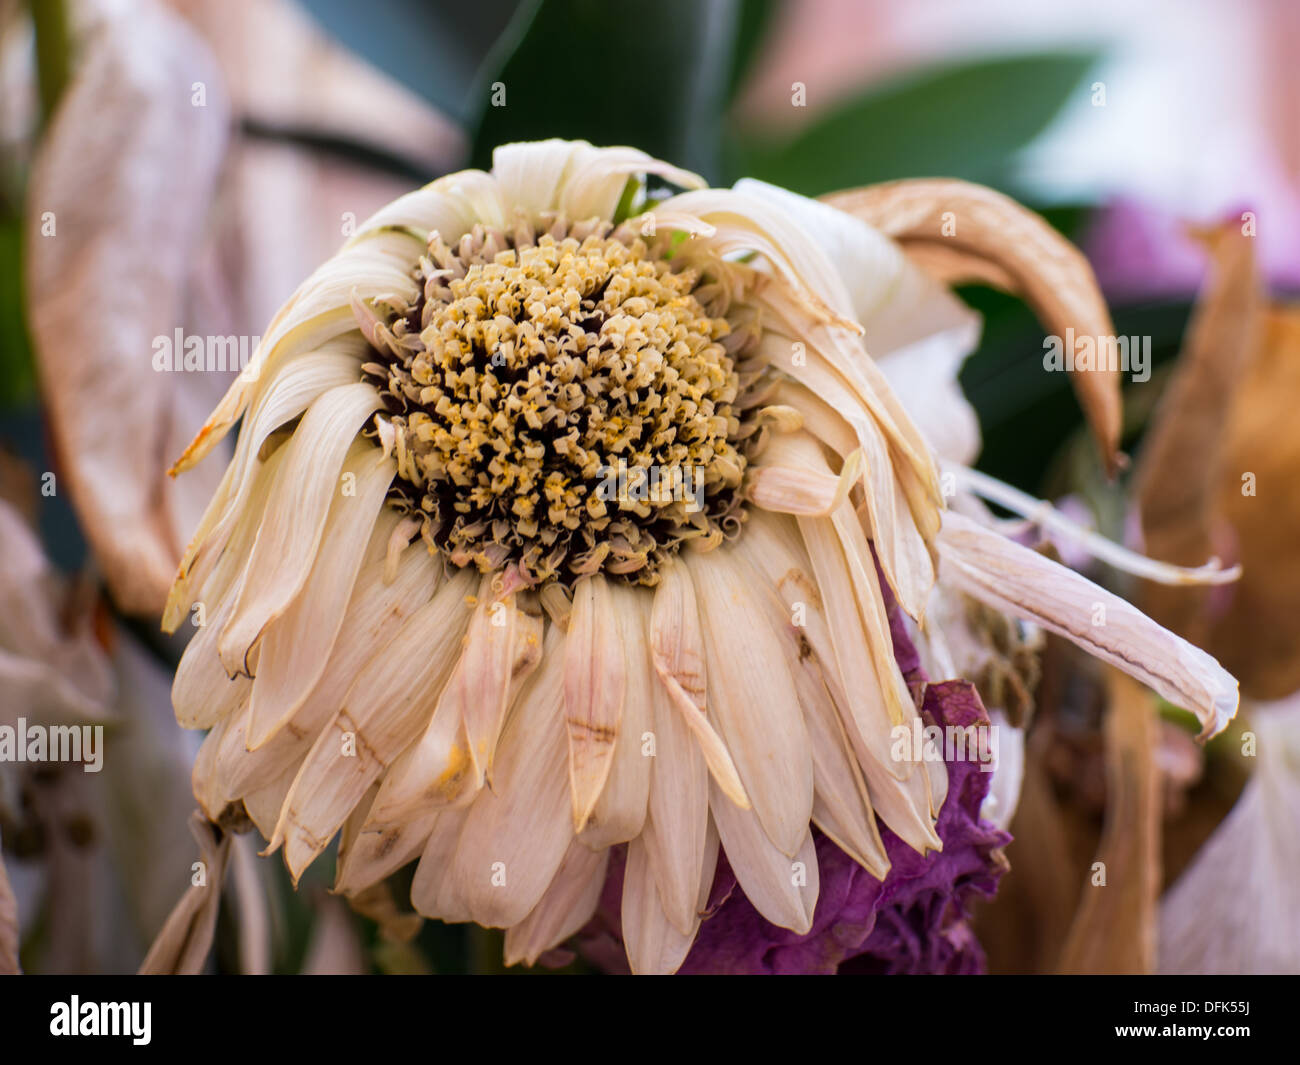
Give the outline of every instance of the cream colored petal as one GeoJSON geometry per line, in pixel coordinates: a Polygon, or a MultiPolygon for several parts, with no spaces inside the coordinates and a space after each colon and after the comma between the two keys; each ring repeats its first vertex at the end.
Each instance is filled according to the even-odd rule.
{"type": "Polygon", "coordinates": [[[886,411],[915,448],[924,444],[944,455],[967,453],[978,446],[978,423],[955,383],[956,371],[978,342],[981,321],[956,296],[914,264],[896,243],[861,220],[838,209],[750,178],[736,184],[736,190],[768,202],[793,218],[828,258],[847,290],[855,320],[864,328],[862,341],[870,358],[861,360],[857,367],[878,395],[886,411]]]}
{"type": "Polygon", "coordinates": [[[272,779],[301,762],[320,733],[338,711],[356,675],[377,654],[382,653],[408,618],[431,599],[439,584],[440,570],[420,545],[403,552],[393,584],[383,583],[388,523],[381,521],[376,527],[325,671],[306,701],[284,727],[254,752],[248,750],[245,738],[247,715],[238,719],[233,729],[238,733],[220,748],[217,771],[233,794],[243,794],[259,782],[272,779]]]}
{"type": "Polygon", "coordinates": [[[345,698],[343,707],[314,743],[297,775],[272,839],[272,848],[283,844],[286,864],[294,878],[324,849],[357,802],[426,723],[438,694],[453,666],[470,615],[464,599],[474,587],[472,574],[462,571],[448,578],[431,601],[412,615],[389,644],[360,671],[345,698]]]}
{"type": "MultiPolygon", "coordinates": [[[[248,671],[247,654],[269,624],[286,611],[304,585],[316,556],[332,499],[341,491],[340,472],[361,426],[380,405],[379,395],[371,385],[359,382],[326,392],[312,404],[287,444],[285,459],[270,493],[235,607],[221,634],[217,647],[229,674],[248,671]]],[[[364,440],[356,443],[356,448],[378,450],[364,440]]]]}
{"type": "Polygon", "coordinates": [[[330,506],[320,548],[302,592],[279,618],[272,621],[265,634],[256,677],[252,687],[246,744],[251,750],[260,747],[296,713],[324,673],[359,572],[396,469],[392,458],[380,458],[374,448],[364,447],[344,463],[340,489],[330,506]]]}
{"type": "Polygon", "coordinates": [[[451,898],[462,898],[470,919],[489,927],[511,927],[524,919],[544,894],[573,838],[569,790],[565,775],[567,750],[564,722],[565,638],[552,625],[541,664],[520,697],[498,751],[493,790],[481,791],[468,813],[449,872],[451,898]]]}
{"type": "Polygon", "coordinates": [[[649,819],[658,827],[644,837],[664,912],[677,930],[686,935],[697,921],[696,898],[706,852],[708,829],[708,770],[702,754],[690,730],[662,687],[654,682],[653,712],[654,752],[649,799],[649,819]]]}
{"type": "Polygon", "coordinates": [[[1236,713],[1239,699],[1237,682],[1212,657],[1156,624],[1133,606],[1076,573],[962,515],[949,512],[939,539],[942,578],[975,598],[1007,614],[1032,621],[1074,643],[1150,687],[1171,702],[1193,712],[1202,725],[1201,740],[1221,732],[1236,713]]]}
{"type": "Polygon", "coordinates": [[[541,141],[513,143],[499,146],[494,150],[492,172],[508,210],[520,210],[533,222],[538,221],[542,213],[557,210],[567,178],[596,152],[586,141],[569,141],[553,138],[541,141]]]}
{"type": "Polygon", "coordinates": [[[666,701],[667,697],[654,671],[649,644],[648,627],[651,593],[646,589],[610,582],[609,591],[618,623],[617,638],[621,644],[626,670],[624,709],[611,761],[610,773],[580,838],[587,847],[598,850],[632,839],[640,832],[646,816],[654,759],[647,752],[654,721],[653,701],[659,694],[666,701]]]}
{"type": "Polygon", "coordinates": [[[178,723],[185,728],[195,729],[210,728],[247,702],[252,683],[246,675],[228,676],[217,652],[217,638],[230,612],[231,604],[227,601],[197,631],[185,649],[173,680],[171,695],[178,723]]]}
{"type": "MultiPolygon", "coordinates": [[[[827,403],[850,425],[860,446],[865,483],[865,501],[870,530],[882,568],[901,606],[912,617],[920,619],[935,577],[925,530],[938,530],[938,508],[927,508],[927,525],[917,520],[917,510],[907,493],[908,465],[895,461],[880,426],[825,360],[813,349],[798,363],[790,361],[790,341],[782,334],[769,329],[760,342],[759,353],[776,367],[789,363],[788,372],[816,396],[827,403]]],[[[817,472],[830,473],[823,462],[817,472]]]]}
{"type": "Polygon", "coordinates": [[[484,782],[475,772],[467,720],[480,711],[475,701],[491,704],[480,727],[486,729],[479,740],[487,760],[488,780],[505,718],[541,659],[544,634],[541,617],[519,609],[512,594],[504,600],[494,599],[493,578],[484,578],[463,653],[422,736],[402,753],[386,774],[371,815],[374,828],[402,825],[434,809],[470,803],[484,782]],[[504,629],[509,630],[508,656],[502,659],[499,639],[504,629]],[[509,613],[507,625],[495,626],[491,619],[505,616],[509,613]]]}
{"type": "Polygon", "coordinates": [[[429,235],[436,231],[448,245],[453,244],[487,215],[489,219],[503,216],[497,184],[490,176],[481,172],[470,171],[447,175],[386,205],[359,225],[353,240],[364,239],[373,232],[386,229],[400,229],[413,232],[426,244],[429,235]]]}
{"type": "Polygon", "coordinates": [[[801,633],[818,662],[856,759],[866,781],[873,810],[901,839],[920,852],[941,846],[930,819],[931,801],[928,777],[893,757],[890,733],[892,722],[866,646],[865,632],[848,591],[846,571],[824,592],[819,586],[794,520],[771,514],[754,513],[745,533],[746,559],[774,585],[790,619],[802,621],[801,633]],[[845,648],[843,660],[838,657],[837,645],[845,648]]]}
{"type": "Polygon", "coordinates": [[[865,784],[832,699],[820,678],[801,673],[797,681],[813,752],[815,794],[812,819],[840,848],[877,878],[883,880],[890,867],[865,784]]]}
{"type": "Polygon", "coordinates": [[[243,519],[235,526],[229,543],[217,559],[211,572],[199,587],[200,597],[191,606],[191,620],[197,627],[178,666],[172,687],[172,701],[179,724],[187,728],[207,728],[245,701],[251,682],[247,676],[228,676],[218,653],[218,640],[234,606],[266,503],[273,489],[287,452],[283,447],[271,455],[256,474],[243,519]]]}
{"type": "MultiPolygon", "coordinates": [[[[688,955],[698,930],[699,920],[695,919],[687,935],[678,930],[668,918],[661,903],[648,850],[643,839],[639,837],[629,842],[624,874],[621,914],[623,939],[632,973],[639,975],[667,975],[676,972],[688,955]]],[[[730,800],[724,798],[722,802],[730,804],[730,800]]]]}
{"type": "Polygon", "coordinates": [[[792,855],[800,847],[812,812],[813,786],[811,751],[796,692],[778,638],[766,621],[754,618],[754,592],[745,572],[725,549],[701,555],[689,555],[687,561],[696,589],[708,666],[708,713],[718,724],[759,821],[779,850],[792,855]]]}
{"type": "Polygon", "coordinates": [[[809,516],[824,516],[846,501],[850,491],[862,477],[863,471],[861,451],[851,451],[838,474],[830,473],[817,440],[810,433],[793,432],[773,437],[758,463],[749,472],[746,488],[750,500],[760,508],[782,513],[809,516]]]}
{"type": "Polygon", "coordinates": [[[771,841],[753,811],[741,810],[721,795],[715,785],[711,785],[710,807],[722,847],[746,897],[769,922],[803,935],[810,930],[819,891],[819,875],[815,848],[809,828],[805,824],[799,845],[788,855],[771,841]]]}
{"type": "Polygon", "coordinates": [[[581,929],[595,913],[604,884],[609,850],[593,851],[575,839],[571,842],[559,869],[545,893],[525,919],[506,932],[504,948],[506,965],[525,964],[532,967],[544,952],[560,944],[581,929]]]}
{"type": "MultiPolygon", "coordinates": [[[[879,602],[880,591],[868,556],[865,560],[849,556],[834,519],[799,519],[799,527],[825,608],[839,672],[852,700],[850,706],[858,732],[878,757],[888,749],[888,733],[895,726],[910,722],[916,712],[909,690],[895,660],[888,621],[879,602]]],[[[892,774],[901,779],[910,775],[911,766],[890,761],[886,763],[892,774]]]]}
{"type": "Polygon", "coordinates": [[[500,594],[500,575],[492,575],[483,579],[478,593],[479,605],[471,622],[464,654],[443,698],[456,700],[458,715],[464,722],[469,757],[474,768],[476,787],[490,773],[511,695],[541,661],[543,633],[540,616],[526,614],[520,609],[514,593],[500,594]]]}
{"type": "Polygon", "coordinates": [[[667,201],[658,210],[689,210],[717,229],[714,235],[691,241],[677,249],[684,261],[700,254],[711,255],[716,265],[718,255],[748,250],[762,254],[790,286],[762,286],[756,293],[756,302],[773,317],[773,324],[804,342],[805,348],[818,349],[880,426],[900,467],[899,474],[922,532],[931,536],[938,526],[937,510],[943,502],[930,448],[890,389],[887,380],[864,351],[851,300],[842,280],[800,215],[789,211],[789,205],[762,195],[715,189],[688,192],[667,201]]]}
{"type": "Polygon", "coordinates": [[[751,804],[727,747],[708,720],[706,706],[707,684],[706,654],[694,586],[689,570],[680,561],[670,560],[662,566],[652,605],[650,633],[652,655],[656,672],[672,703],[695,738],[711,773],[725,794],[743,808],[751,804]]]}
{"type": "Polygon", "coordinates": [[[290,766],[277,776],[247,792],[242,800],[249,816],[265,840],[269,840],[274,836],[275,828],[282,814],[285,801],[296,777],[297,766],[290,766]]]}
{"type": "Polygon", "coordinates": [[[843,459],[859,448],[857,437],[851,425],[838,411],[814,391],[803,384],[783,377],[775,385],[771,398],[773,403],[789,407],[799,412],[802,420],[802,427],[843,459]]]}
{"type": "Polygon", "coordinates": [[[276,316],[253,357],[171,471],[178,474],[193,467],[221,440],[277,371],[281,361],[317,348],[357,328],[351,304],[354,298],[366,301],[382,298],[414,299],[419,288],[411,276],[420,248],[407,234],[382,231],[367,236],[365,243],[345,249],[322,265],[298,290],[276,316]]]}
{"type": "Polygon", "coordinates": [[[573,588],[573,607],[564,652],[564,691],[569,771],[575,833],[583,830],[608,779],[621,724],[627,687],[627,674],[620,620],[607,579],[598,574],[580,578],[573,588]]]}
{"type": "Polygon", "coordinates": [[[704,188],[705,181],[697,175],[652,158],[635,149],[623,147],[595,149],[593,154],[574,167],[572,175],[566,183],[560,198],[560,208],[568,218],[578,220],[593,218],[612,219],[628,178],[639,174],[655,174],[682,188],[704,188]]]}
{"type": "Polygon", "coordinates": [[[441,812],[435,818],[412,882],[411,901],[415,910],[424,916],[449,922],[466,922],[471,920],[463,892],[451,872],[458,844],[469,814],[468,809],[452,809],[441,812]]]}
{"type": "MultiPolygon", "coordinates": [[[[754,179],[741,179],[735,190],[770,202],[796,220],[829,259],[846,288],[856,320],[863,326],[866,350],[879,364],[896,356],[905,359],[921,354],[937,344],[963,358],[974,348],[979,332],[979,318],[946,288],[914,265],[894,241],[856,216],[754,179]]],[[[900,394],[904,406],[913,414],[912,405],[900,394]]]]}
{"type": "Polygon", "coordinates": [[[378,883],[421,855],[441,814],[436,811],[422,814],[406,822],[381,828],[373,827],[369,821],[363,824],[351,848],[340,858],[333,891],[350,896],[355,895],[378,883]]]}
{"type": "Polygon", "coordinates": [[[216,821],[228,802],[227,790],[215,772],[217,753],[232,717],[224,717],[211,728],[204,739],[195,758],[191,772],[192,791],[200,807],[210,820],[216,821]]]}
{"type": "Polygon", "coordinates": [[[260,464],[258,457],[262,447],[272,432],[299,415],[324,392],[357,381],[364,342],[357,333],[297,359],[280,374],[254,405],[240,434],[235,453],[218,492],[212,498],[184,554],[164,610],[162,628],[169,633],[175,631],[231,537],[236,524],[247,512],[260,464]],[[344,349],[346,339],[356,351],[344,349]]]}
{"type": "Polygon", "coordinates": [[[797,688],[812,751],[814,786],[813,820],[836,844],[880,880],[890,868],[863,779],[824,674],[823,664],[806,634],[806,616],[796,625],[796,616],[778,589],[770,583],[760,565],[750,570],[755,587],[764,590],[755,596],[755,607],[764,613],[781,640],[788,666],[797,688]]]}

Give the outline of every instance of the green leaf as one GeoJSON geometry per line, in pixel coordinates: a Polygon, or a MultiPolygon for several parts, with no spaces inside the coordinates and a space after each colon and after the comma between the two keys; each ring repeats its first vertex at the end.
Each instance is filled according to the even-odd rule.
{"type": "Polygon", "coordinates": [[[491,79],[504,93],[504,104],[493,98],[493,83],[480,86],[482,114],[473,138],[473,165],[490,166],[492,148],[502,143],[556,137],[588,140],[598,145],[629,145],[716,179],[722,120],[739,11],[736,0],[626,0],[614,6],[601,0],[543,0],[514,52],[491,79]]]}
{"type": "Polygon", "coordinates": [[[31,402],[35,396],[35,381],[31,351],[26,329],[23,302],[21,257],[22,249],[22,224],[18,219],[4,218],[0,220],[0,409],[19,407],[31,402]]]}
{"type": "Polygon", "coordinates": [[[525,3],[515,0],[474,0],[473,4],[450,0],[318,0],[303,0],[304,6],[339,42],[464,126],[468,126],[477,110],[475,91],[478,78],[495,45],[525,3]]]}
{"type": "Polygon", "coordinates": [[[912,75],[841,104],[792,139],[777,143],[757,135],[741,136],[735,144],[732,161],[738,176],[754,176],[808,195],[898,178],[944,176],[991,182],[1003,171],[1008,156],[1028,143],[1052,121],[1097,58],[1095,54],[1070,52],[1035,54],[975,62],[912,75]]]}
{"type": "Polygon", "coordinates": [[[737,96],[769,36],[769,32],[784,5],[780,0],[740,0],[730,73],[726,95],[729,102],[737,96]]]}

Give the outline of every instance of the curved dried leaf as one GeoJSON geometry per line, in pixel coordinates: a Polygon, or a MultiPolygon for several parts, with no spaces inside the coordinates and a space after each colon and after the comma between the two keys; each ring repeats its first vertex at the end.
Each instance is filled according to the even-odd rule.
{"type": "Polygon", "coordinates": [[[1109,671],[1109,703],[1105,724],[1106,755],[1108,784],[1105,823],[1093,870],[1100,866],[1106,880],[1089,882],[1065,943],[1059,968],[1066,973],[1152,973],[1156,962],[1157,895],[1159,891],[1162,796],[1157,758],[1159,721],[1152,701],[1142,686],[1114,668],[1109,671]]]}
{"type": "MultiPolygon", "coordinates": [[[[947,281],[976,280],[998,284],[1023,298],[1033,309],[1048,333],[1063,336],[1069,327],[1077,337],[1108,337],[1114,334],[1111,319],[1092,270],[1082,253],[1036,214],[996,191],[956,179],[918,179],[885,183],[826,195],[826,202],[861,219],[900,243],[909,254],[919,253],[922,266],[940,263],[940,274],[947,281]],[[951,236],[945,233],[945,220],[956,224],[951,236]]],[[[1118,370],[1075,371],[1072,380],[1109,472],[1115,472],[1119,462],[1118,447],[1121,428],[1121,400],[1118,370]]]]}
{"type": "MultiPolygon", "coordinates": [[[[1187,333],[1174,378],[1167,387],[1144,442],[1136,483],[1146,553],[1173,564],[1198,565],[1215,553],[1214,510],[1223,468],[1223,445],[1236,395],[1243,389],[1243,373],[1255,361],[1262,333],[1263,290],[1254,259],[1254,240],[1243,235],[1239,223],[1227,223],[1201,236],[1212,261],[1212,278],[1198,305],[1187,333]]],[[[1196,643],[1203,643],[1208,619],[1204,612],[1211,590],[1164,587],[1150,582],[1143,590],[1143,603],[1158,620],[1196,643]]]]}
{"type": "Polygon", "coordinates": [[[216,467],[182,486],[163,476],[169,460],[192,435],[223,382],[217,373],[164,373],[153,370],[154,338],[171,338],[186,325],[185,288],[223,153],[228,118],[215,65],[203,44],[177,17],[151,5],[111,22],[88,42],[84,60],[35,159],[29,184],[26,277],[28,318],[59,471],[110,588],[124,611],[153,614],[161,609],[178,559],[221,475],[216,467]],[[207,89],[204,107],[191,103],[196,81],[207,89]]]}
{"type": "Polygon", "coordinates": [[[230,838],[196,810],[191,817],[191,829],[199,845],[203,876],[201,885],[193,883],[178,902],[152,945],[139,970],[140,975],[171,974],[193,975],[201,971],[212,945],[220,903],[222,881],[230,850],[230,838]]]}

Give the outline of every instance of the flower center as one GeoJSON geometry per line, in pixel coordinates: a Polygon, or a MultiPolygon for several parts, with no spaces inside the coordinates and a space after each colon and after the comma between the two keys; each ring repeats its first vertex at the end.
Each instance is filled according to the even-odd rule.
{"type": "Polygon", "coordinates": [[[716,286],[702,286],[700,277],[653,256],[633,228],[594,221],[572,224],[558,218],[541,232],[521,221],[511,232],[477,227],[450,248],[434,233],[415,273],[422,293],[373,329],[378,357],[363,369],[384,395],[388,413],[379,416],[378,432],[390,441],[399,467],[391,502],[420,518],[424,538],[460,567],[473,563],[483,572],[514,564],[527,585],[602,571],[653,585],[658,564],[691,538],[718,540],[740,528],[740,489],[752,425],[744,416],[737,363],[754,335],[706,312],[699,295],[716,306],[716,286]]]}

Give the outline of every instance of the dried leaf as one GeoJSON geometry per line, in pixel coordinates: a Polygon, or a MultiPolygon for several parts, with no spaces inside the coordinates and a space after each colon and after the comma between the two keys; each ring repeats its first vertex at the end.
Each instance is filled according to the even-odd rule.
{"type": "MultiPolygon", "coordinates": [[[[890,182],[823,196],[828,203],[859,218],[898,241],[922,265],[950,284],[971,281],[998,285],[1021,297],[1033,308],[1047,333],[1062,336],[1072,327],[1075,337],[1108,337],[1114,334],[1109,314],[1092,270],[1084,256],[1039,216],[992,189],[953,179],[921,179],[890,182]]],[[[1118,445],[1121,428],[1121,400],[1118,370],[1074,371],[1072,380],[1109,472],[1114,473],[1119,463],[1118,445]]]]}
{"type": "Polygon", "coordinates": [[[176,905],[151,947],[139,970],[142,975],[169,974],[193,975],[201,972],[212,945],[220,903],[222,881],[230,851],[230,838],[196,810],[191,816],[191,829],[199,845],[203,882],[191,885],[176,905]]]}
{"type": "Polygon", "coordinates": [[[181,487],[168,482],[162,472],[197,428],[222,382],[217,373],[164,373],[153,370],[154,340],[185,328],[185,289],[224,149],[228,117],[216,68],[202,43],[174,16],[147,4],[109,22],[87,42],[83,62],[36,157],[29,182],[26,287],[33,341],[59,472],[115,598],[127,612],[154,613],[160,610],[182,549],[220,475],[216,467],[181,487]],[[199,83],[207,95],[201,107],[192,102],[199,83]]]}
{"type": "MultiPolygon", "coordinates": [[[[1254,260],[1254,240],[1242,235],[1239,223],[1228,223],[1201,235],[1213,263],[1212,280],[1190,324],[1176,374],[1166,390],[1143,446],[1136,484],[1146,551],[1154,557],[1180,565],[1197,566],[1215,554],[1216,536],[1212,524],[1214,501],[1222,481],[1223,441],[1242,373],[1255,359],[1261,332],[1264,295],[1254,260]]],[[[1172,588],[1150,583],[1143,588],[1143,601],[1154,617],[1194,642],[1204,643],[1210,619],[1205,612],[1211,589],[1172,588]]]]}
{"type": "Polygon", "coordinates": [[[1189,328],[1177,373],[1161,403],[1140,459],[1139,494],[1146,551],[1175,564],[1222,554],[1243,567],[1240,582],[1221,590],[1171,589],[1147,585],[1143,601],[1161,622],[1211,651],[1241,682],[1243,693],[1258,699],[1278,699],[1300,688],[1300,558],[1294,547],[1300,528],[1300,497],[1290,490],[1300,472],[1300,423],[1294,415],[1294,398],[1300,391],[1300,311],[1268,305],[1254,261],[1254,240],[1241,234],[1239,221],[1232,220],[1202,235],[1213,263],[1212,277],[1189,328]]]}
{"type": "Polygon", "coordinates": [[[1108,670],[1110,699],[1105,724],[1108,781],[1105,823],[1090,882],[1063,949],[1059,970],[1068,973],[1153,973],[1156,960],[1156,905],[1160,884],[1161,793],[1160,774],[1154,758],[1159,742],[1159,722],[1153,702],[1143,687],[1118,670],[1108,670]]]}
{"type": "Polygon", "coordinates": [[[1243,690],[1258,699],[1278,699],[1300,688],[1300,554],[1300,494],[1294,489],[1300,474],[1300,420],[1296,415],[1296,397],[1300,395],[1300,312],[1289,308],[1270,311],[1264,317],[1258,354],[1238,386],[1220,462],[1217,513],[1235,535],[1236,557],[1243,569],[1243,579],[1233,587],[1228,605],[1216,618],[1207,643],[1223,664],[1242,680],[1243,690]]]}

